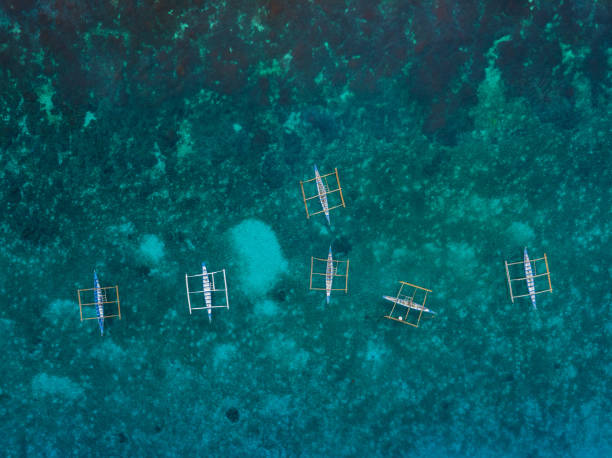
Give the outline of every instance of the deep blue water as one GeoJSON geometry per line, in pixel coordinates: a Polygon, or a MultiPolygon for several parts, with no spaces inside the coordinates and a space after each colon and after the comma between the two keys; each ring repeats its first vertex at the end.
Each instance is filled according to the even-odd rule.
{"type": "MultiPolygon", "coordinates": [[[[0,443],[5,456],[211,456],[602,457],[612,455],[610,324],[612,257],[611,222],[611,10],[609,1],[385,1],[345,0],[209,2],[199,0],[149,1],[6,0],[0,4],[0,243],[0,339],[5,353],[0,362],[0,443]],[[536,311],[527,296],[511,302],[504,262],[521,261],[526,246],[532,258],[547,257],[553,293],[538,294],[536,311]],[[203,261],[211,271],[226,270],[229,308],[214,308],[211,324],[204,309],[189,313],[184,274],[200,274],[203,261]],[[337,169],[345,206],[331,210],[329,226],[321,213],[307,218],[299,181],[313,179],[315,163],[323,175],[337,169]],[[77,289],[92,288],[94,268],[103,286],[118,286],[122,318],[106,318],[102,337],[96,320],[80,321],[77,289]],[[418,328],[384,318],[392,304],[381,297],[397,295],[401,280],[430,289],[426,305],[438,314],[424,315],[418,328]],[[311,257],[326,258],[331,244],[335,259],[349,262],[347,293],[334,290],[328,305],[323,291],[309,291],[311,257]]],[[[316,198],[307,202],[312,213],[322,209],[316,198]]],[[[224,305],[224,293],[214,293],[213,303],[224,305]]],[[[328,205],[341,203],[334,192],[328,205]]]]}

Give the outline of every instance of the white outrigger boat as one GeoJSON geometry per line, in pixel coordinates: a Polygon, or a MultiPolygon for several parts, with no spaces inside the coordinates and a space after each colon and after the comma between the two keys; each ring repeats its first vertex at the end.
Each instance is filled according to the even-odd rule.
{"type": "Polygon", "coordinates": [[[212,308],[225,308],[229,309],[229,304],[226,274],[225,269],[213,272],[208,271],[206,264],[202,261],[200,273],[193,275],[185,274],[186,290],[190,315],[193,310],[206,310],[209,318],[209,323],[212,323],[212,308]],[[191,296],[195,294],[204,296],[192,302],[191,296]],[[196,304],[202,304],[200,307],[196,304]],[[216,305],[219,302],[223,303],[216,305]],[[189,279],[196,279],[191,281],[189,279]]]}
{"type": "Polygon", "coordinates": [[[534,279],[531,264],[526,246],[524,249],[524,262],[525,276],[527,284],[529,295],[534,309],[537,309],[536,302],[536,297],[534,279]]]}
{"type": "Polygon", "coordinates": [[[318,194],[325,216],[327,220],[328,224],[330,224],[329,211],[329,207],[327,197],[328,190],[325,185],[324,185],[317,167],[318,166],[314,165],[315,177],[318,194]]]}
{"type": "Polygon", "coordinates": [[[387,300],[396,304],[402,305],[402,306],[416,310],[428,313],[435,315],[435,312],[420,304],[414,302],[410,299],[405,299],[383,295],[383,299],[387,300]]]}

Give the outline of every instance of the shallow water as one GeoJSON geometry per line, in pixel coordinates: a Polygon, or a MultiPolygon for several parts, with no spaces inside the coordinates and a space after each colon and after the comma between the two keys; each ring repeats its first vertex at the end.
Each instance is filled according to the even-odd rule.
{"type": "MultiPolygon", "coordinates": [[[[3,449],[8,456],[469,456],[611,456],[610,387],[610,285],[611,245],[610,10],[606,2],[469,2],[376,2],[356,0],[298,2],[205,2],[194,0],[107,3],[27,0],[0,6],[1,162],[0,338],[6,354],[0,363],[0,406],[3,449]],[[538,295],[536,311],[527,296],[511,302],[503,261],[521,261],[525,246],[533,259],[547,255],[553,292],[538,295]],[[203,260],[211,271],[226,270],[229,308],[215,308],[211,325],[204,309],[189,314],[184,274],[200,274],[203,260]],[[346,206],[330,211],[330,227],[321,213],[307,218],[299,182],[314,178],[313,164],[324,174],[337,170],[346,206]],[[118,286],[122,318],[106,319],[103,337],[95,320],[80,322],[77,288],[92,288],[95,268],[103,286],[118,286]],[[381,297],[397,294],[400,279],[432,290],[426,304],[438,315],[421,319],[418,329],[384,318],[392,304],[381,297]],[[348,292],[334,291],[329,306],[322,291],[309,291],[310,257],[326,258],[330,243],[337,261],[350,261],[348,292]]],[[[308,203],[311,212],[320,211],[316,198],[308,203]]],[[[214,294],[214,303],[224,305],[223,294],[214,294]]]]}

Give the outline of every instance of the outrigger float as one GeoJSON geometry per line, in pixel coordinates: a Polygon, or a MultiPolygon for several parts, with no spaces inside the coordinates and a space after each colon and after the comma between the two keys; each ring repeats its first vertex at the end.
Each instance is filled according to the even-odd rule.
{"type": "Polygon", "coordinates": [[[201,310],[206,309],[208,313],[209,322],[212,322],[212,308],[224,308],[229,309],[229,305],[226,275],[225,268],[219,271],[211,272],[207,270],[206,264],[202,261],[201,268],[201,273],[193,275],[185,274],[186,288],[189,310],[190,315],[193,310],[201,310]],[[202,294],[200,305],[193,305],[197,303],[190,297],[194,294],[202,294]],[[224,298],[223,304],[218,305],[213,305],[214,296],[224,298]],[[197,278],[191,282],[196,282],[197,286],[195,290],[190,289],[190,279],[197,278]]]}
{"type": "Polygon", "coordinates": [[[393,303],[391,310],[385,317],[386,318],[415,327],[419,327],[420,321],[424,312],[433,316],[437,314],[426,306],[427,295],[432,292],[431,290],[402,281],[400,281],[401,286],[396,297],[385,295],[382,298],[393,303]],[[405,286],[412,290],[410,294],[402,294],[405,286]],[[398,305],[404,307],[406,310],[400,308],[395,312],[398,305]]]}
{"type": "Polygon", "coordinates": [[[310,290],[326,291],[326,303],[329,304],[332,291],[343,291],[347,294],[348,288],[349,260],[344,261],[334,260],[332,254],[331,245],[330,245],[327,258],[319,258],[311,257],[310,282],[310,290]],[[337,280],[336,283],[339,281],[343,281],[345,287],[339,288],[334,288],[334,279],[340,277],[344,280],[337,280]],[[319,272],[315,271],[315,260],[317,265],[325,264],[325,272],[319,272]],[[325,277],[325,287],[317,286],[316,284],[319,283],[316,279],[325,277]],[[315,280],[315,286],[313,286],[313,276],[315,280]]]}
{"type": "Polygon", "coordinates": [[[327,174],[321,175],[316,165],[314,165],[315,178],[304,181],[300,181],[301,190],[308,220],[311,216],[323,213],[329,225],[330,223],[330,211],[340,207],[346,207],[343,197],[342,190],[339,180],[337,168],[332,172],[327,174]],[[319,198],[322,209],[314,212],[309,209],[309,201],[319,198]],[[333,194],[336,200],[331,207],[327,197],[333,194]],[[328,180],[329,176],[334,176],[335,178],[332,189],[328,180]],[[305,191],[305,184],[311,188],[316,187],[316,191],[312,188],[312,192],[305,191]],[[316,194],[311,193],[316,192],[316,194]]]}
{"type": "Polygon", "coordinates": [[[515,298],[526,297],[530,297],[533,308],[537,310],[536,301],[536,295],[548,292],[552,293],[552,288],[548,263],[545,252],[542,258],[530,259],[527,249],[525,246],[522,261],[510,262],[505,261],[505,266],[510,295],[513,304],[515,298]],[[526,281],[526,293],[516,294],[516,287],[513,282],[521,282],[526,281]],[[514,266],[523,264],[521,272],[518,277],[514,278],[511,272],[514,266]],[[545,281],[539,281],[541,277],[545,281]],[[540,268],[538,273],[538,264],[540,268]]]}
{"type": "Polygon", "coordinates": [[[96,319],[102,336],[104,333],[104,320],[115,317],[121,319],[121,315],[118,286],[105,287],[101,287],[96,271],[94,270],[93,276],[94,282],[94,288],[80,289],[77,290],[81,321],[96,319]],[[95,308],[95,315],[90,311],[91,307],[95,308]]]}

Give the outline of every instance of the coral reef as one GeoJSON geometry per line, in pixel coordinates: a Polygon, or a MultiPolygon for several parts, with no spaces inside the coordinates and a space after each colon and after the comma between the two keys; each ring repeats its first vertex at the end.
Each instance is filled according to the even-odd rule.
{"type": "Polygon", "coordinates": [[[361,0],[264,1],[142,0],[95,2],[68,0],[20,0],[0,4],[0,200],[4,210],[0,219],[0,340],[5,353],[0,363],[0,407],[3,453],[9,456],[549,456],[611,456],[609,335],[611,254],[610,7],[604,0],[487,2],[439,0],[400,2],[361,0]],[[523,247],[548,254],[554,292],[539,299],[537,311],[507,298],[503,260],[519,258],[523,247]],[[209,325],[206,314],[188,314],[184,275],[204,262],[227,270],[230,310],[219,309],[209,325]],[[322,218],[305,218],[298,182],[310,176],[314,162],[323,170],[339,169],[347,207],[335,214],[331,229],[322,218]],[[308,259],[332,242],[336,253],[351,260],[349,294],[323,306],[320,294],[308,291],[308,259]],[[387,310],[380,294],[392,294],[400,278],[433,289],[427,301],[439,314],[416,330],[380,318],[387,310]],[[92,269],[98,269],[104,284],[119,284],[123,319],[107,319],[103,338],[94,321],[79,322],[76,288],[92,288],[92,269]]]}

